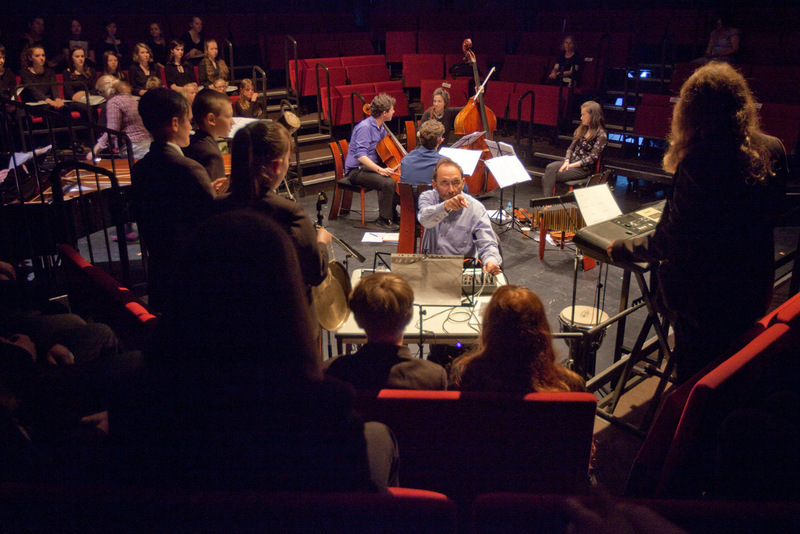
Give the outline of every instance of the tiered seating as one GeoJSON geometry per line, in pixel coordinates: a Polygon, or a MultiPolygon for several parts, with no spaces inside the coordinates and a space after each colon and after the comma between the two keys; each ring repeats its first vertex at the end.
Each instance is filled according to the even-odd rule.
{"type": "Polygon", "coordinates": [[[358,92],[368,104],[376,94],[386,93],[395,98],[395,117],[403,117],[409,115],[408,99],[403,91],[402,82],[398,80],[348,85],[342,84],[331,88],[330,97],[330,110],[328,106],[328,93],[325,87],[321,87],[321,104],[324,115],[331,118],[333,126],[351,123],[351,115],[357,123],[364,117],[361,100],[356,97],[350,97],[354,90],[358,92]]]}
{"type": "Polygon", "coordinates": [[[642,94],[640,103],[636,106],[636,113],[633,132],[635,136],[646,137],[660,139],[665,139],[669,131],[672,112],[674,104],[673,99],[675,98],[668,95],[648,94],[642,94]]]}
{"type": "Polygon", "coordinates": [[[440,53],[438,54],[404,54],[402,59],[403,65],[403,86],[406,88],[416,88],[421,87],[421,80],[426,79],[442,79],[444,76],[444,55],[440,53]]]}
{"type": "Polygon", "coordinates": [[[787,154],[795,154],[798,150],[798,139],[800,136],[800,104],[786,104],[762,103],[759,109],[759,113],[761,120],[761,126],[764,132],[779,138],[783,143],[787,154]]]}
{"type": "Polygon", "coordinates": [[[553,61],[550,56],[544,55],[506,55],[503,66],[499,79],[509,82],[536,83],[542,83],[547,75],[548,71],[553,66],[553,61]]]}
{"type": "Polygon", "coordinates": [[[417,35],[416,31],[390,31],[386,33],[386,63],[402,63],[404,54],[417,54],[417,35]]]}
{"type": "MultiPolygon", "coordinates": [[[[316,84],[316,80],[317,64],[321,64],[327,67],[331,86],[342,85],[346,84],[347,80],[347,72],[341,61],[341,57],[326,57],[328,58],[306,59],[301,59],[296,62],[297,70],[297,74],[295,71],[295,61],[290,59],[289,66],[289,76],[292,87],[297,89],[300,97],[317,95],[316,84]]],[[[319,73],[319,80],[320,86],[326,85],[326,79],[324,70],[320,66],[319,73]]]]}

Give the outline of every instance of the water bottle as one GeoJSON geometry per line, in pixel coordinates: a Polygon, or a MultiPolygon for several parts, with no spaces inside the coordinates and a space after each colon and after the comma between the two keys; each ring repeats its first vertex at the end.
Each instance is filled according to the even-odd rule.
{"type": "Polygon", "coordinates": [[[508,214],[509,218],[509,222],[510,224],[513,220],[513,215],[514,217],[512,203],[509,201],[507,204],[506,213],[508,214]]]}

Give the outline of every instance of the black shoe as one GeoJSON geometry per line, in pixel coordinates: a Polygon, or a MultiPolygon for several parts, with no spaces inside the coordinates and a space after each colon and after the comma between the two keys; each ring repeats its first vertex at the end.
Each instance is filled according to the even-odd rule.
{"type": "Polygon", "coordinates": [[[401,217],[399,214],[395,214],[393,217],[392,222],[397,225],[399,225],[401,222],[401,217]]]}
{"type": "Polygon", "coordinates": [[[376,226],[387,231],[393,231],[398,229],[398,226],[391,221],[380,217],[374,222],[376,226]]]}

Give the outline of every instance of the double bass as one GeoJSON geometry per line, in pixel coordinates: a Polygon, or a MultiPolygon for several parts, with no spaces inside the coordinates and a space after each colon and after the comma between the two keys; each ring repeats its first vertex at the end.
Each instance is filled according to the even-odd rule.
{"type": "MultiPolygon", "coordinates": [[[[485,136],[480,138],[465,148],[482,151],[482,156],[472,175],[466,178],[469,194],[478,195],[490,192],[497,188],[498,184],[485,165],[484,160],[491,158],[491,154],[483,138],[492,139],[497,123],[496,115],[489,108],[484,105],[483,96],[483,86],[480,81],[475,54],[472,50],[472,43],[471,39],[465,39],[462,45],[462,50],[472,66],[475,85],[477,93],[458,114],[455,119],[454,131],[458,135],[464,135],[480,131],[485,132],[485,136]]],[[[489,79],[490,72],[483,84],[489,79]]]]}

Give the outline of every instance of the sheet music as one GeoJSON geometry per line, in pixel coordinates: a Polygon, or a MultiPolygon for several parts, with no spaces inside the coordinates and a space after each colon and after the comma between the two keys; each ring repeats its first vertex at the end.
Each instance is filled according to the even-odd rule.
{"type": "Polygon", "coordinates": [[[52,144],[36,149],[32,152],[15,152],[14,157],[9,159],[9,163],[7,169],[10,170],[14,168],[15,162],[17,166],[21,166],[31,160],[35,156],[33,155],[39,156],[48,152],[52,149],[52,144]]]}
{"type": "Polygon", "coordinates": [[[461,168],[465,176],[473,174],[483,152],[479,150],[458,149],[450,147],[442,147],[439,151],[440,155],[447,157],[455,161],[461,168]]]}
{"type": "Polygon", "coordinates": [[[233,138],[238,130],[247,125],[258,121],[259,119],[240,117],[233,117],[233,122],[230,130],[226,138],[233,138]]]}
{"type": "Polygon", "coordinates": [[[607,184],[601,184],[595,186],[573,190],[581,214],[588,227],[614,218],[622,214],[622,213],[612,194],[610,189],[607,184]]]}
{"type": "Polygon", "coordinates": [[[485,163],[494,176],[499,186],[503,188],[519,183],[532,180],[530,176],[520,160],[515,156],[509,155],[487,159],[485,163]]]}
{"type": "Polygon", "coordinates": [[[512,145],[502,142],[493,141],[493,140],[486,139],[485,142],[490,151],[492,157],[509,156],[516,156],[515,151],[512,145]]]}
{"type": "Polygon", "coordinates": [[[470,134],[466,134],[454,143],[452,144],[450,148],[457,148],[468,145],[476,141],[481,137],[485,135],[485,131],[478,131],[470,134]]]}

